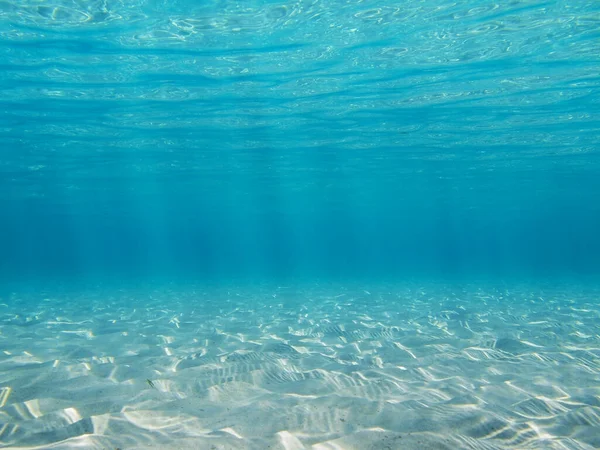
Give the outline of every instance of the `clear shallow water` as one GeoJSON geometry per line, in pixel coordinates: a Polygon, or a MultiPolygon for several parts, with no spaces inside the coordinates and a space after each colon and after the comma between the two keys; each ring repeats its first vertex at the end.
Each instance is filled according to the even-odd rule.
{"type": "Polygon", "coordinates": [[[370,1],[32,1],[0,0],[0,356],[0,445],[32,447],[210,448],[399,448],[421,448],[426,444],[452,448],[599,448],[597,290],[600,267],[600,32],[600,5],[596,2],[471,2],[413,1],[387,5],[370,1]]]}
{"type": "Polygon", "coordinates": [[[536,274],[598,273],[600,252],[599,219],[599,10],[597,2],[404,2],[390,6],[380,2],[302,1],[295,2],[65,1],[3,1],[0,5],[2,65],[0,107],[2,149],[0,191],[3,213],[0,236],[2,273],[13,276],[110,276],[155,275],[296,277],[419,274],[536,274]]]}

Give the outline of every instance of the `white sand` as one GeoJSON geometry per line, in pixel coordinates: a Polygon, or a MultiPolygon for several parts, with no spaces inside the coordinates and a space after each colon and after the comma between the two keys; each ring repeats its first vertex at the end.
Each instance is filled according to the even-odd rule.
{"type": "Polygon", "coordinates": [[[547,288],[515,286],[381,286],[329,286],[295,287],[165,288],[160,290],[64,292],[10,295],[0,298],[0,446],[12,448],[65,449],[319,449],[494,449],[498,448],[583,449],[600,448],[600,294],[591,288],[547,288]]]}

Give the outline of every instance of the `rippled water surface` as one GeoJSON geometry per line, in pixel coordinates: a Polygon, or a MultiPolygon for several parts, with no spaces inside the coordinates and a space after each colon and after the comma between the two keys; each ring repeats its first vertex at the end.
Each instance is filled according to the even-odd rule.
{"type": "MultiPolygon", "coordinates": [[[[258,1],[164,1],[25,1],[1,3],[3,65],[2,96],[7,131],[12,127],[30,136],[28,142],[43,147],[61,143],[74,152],[76,145],[85,145],[92,151],[152,150],[152,146],[215,146],[215,135],[225,139],[220,143],[238,151],[265,147],[264,139],[277,148],[332,146],[347,149],[372,149],[384,146],[408,148],[416,145],[431,158],[453,157],[444,150],[460,145],[476,151],[493,143],[499,160],[507,150],[518,150],[521,157],[587,154],[595,145],[598,80],[598,6],[596,2],[565,2],[513,1],[500,4],[485,2],[408,1],[388,6],[372,1],[308,1],[286,2],[258,1]]],[[[492,156],[478,153],[477,157],[486,161],[492,156]]],[[[7,135],[16,144],[20,135],[7,135]]]]}
{"type": "Polygon", "coordinates": [[[600,338],[598,332],[600,247],[600,1],[490,1],[188,0],[0,0],[0,447],[38,449],[389,449],[600,449],[600,338]]]}
{"type": "MultiPolygon", "coordinates": [[[[597,268],[600,242],[593,230],[598,223],[599,161],[599,7],[597,2],[536,1],[486,2],[407,1],[388,5],[371,1],[168,1],[4,1],[0,2],[0,128],[2,147],[0,194],[7,216],[3,222],[4,266],[45,273],[50,265],[62,273],[93,266],[99,271],[118,266],[129,254],[128,267],[138,267],[151,258],[175,270],[231,267],[245,273],[257,264],[269,275],[275,266],[305,272],[333,254],[336,267],[363,268],[365,260],[404,270],[411,265],[391,255],[404,254],[427,273],[433,265],[440,269],[488,265],[533,270],[548,265],[555,270],[597,268]],[[189,248],[200,248],[203,258],[190,254],[189,248]]],[[[325,273],[331,264],[325,263],[316,271],[325,273]]]]}

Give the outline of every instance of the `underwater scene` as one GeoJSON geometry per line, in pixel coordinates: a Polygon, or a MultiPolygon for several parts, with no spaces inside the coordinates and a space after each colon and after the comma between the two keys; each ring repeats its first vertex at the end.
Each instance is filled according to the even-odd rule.
{"type": "Polygon", "coordinates": [[[129,450],[156,449],[238,450],[533,449],[600,449],[600,1],[468,0],[0,0],[0,448],[129,450]]]}

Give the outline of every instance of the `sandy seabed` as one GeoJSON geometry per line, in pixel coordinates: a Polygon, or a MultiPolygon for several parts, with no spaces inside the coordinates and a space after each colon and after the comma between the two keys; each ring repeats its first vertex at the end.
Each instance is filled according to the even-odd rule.
{"type": "Polygon", "coordinates": [[[306,287],[275,286],[211,287],[114,290],[98,289],[81,292],[10,294],[0,298],[0,447],[28,449],[318,449],[600,449],[600,290],[589,288],[549,288],[503,285],[421,285],[337,286],[323,284],[306,287]]]}

